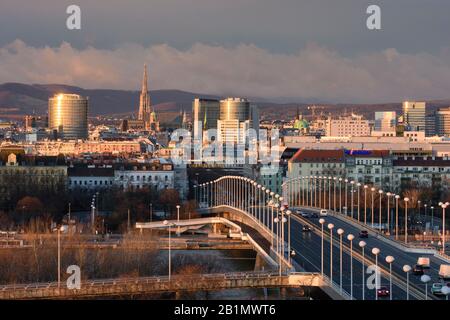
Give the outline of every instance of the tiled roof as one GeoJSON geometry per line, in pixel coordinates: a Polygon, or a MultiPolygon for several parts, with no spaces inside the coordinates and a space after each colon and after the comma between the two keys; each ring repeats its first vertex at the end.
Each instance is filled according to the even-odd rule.
{"type": "Polygon", "coordinates": [[[294,154],[294,155],[289,161],[294,163],[303,162],[310,162],[314,163],[319,162],[344,162],[344,150],[317,150],[301,149],[294,154]]]}

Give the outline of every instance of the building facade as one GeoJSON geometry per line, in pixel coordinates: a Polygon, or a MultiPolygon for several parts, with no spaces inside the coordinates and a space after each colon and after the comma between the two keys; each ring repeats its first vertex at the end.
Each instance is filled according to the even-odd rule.
{"type": "Polygon", "coordinates": [[[49,129],[54,133],[55,138],[59,138],[69,140],[84,139],[88,139],[88,99],[76,94],[59,94],[49,98],[49,107],[48,111],[49,117],[49,129]]]}
{"type": "Polygon", "coordinates": [[[404,123],[408,126],[410,130],[415,131],[425,131],[426,126],[426,122],[425,118],[426,114],[426,102],[404,101],[403,104],[403,119],[404,123]]]}

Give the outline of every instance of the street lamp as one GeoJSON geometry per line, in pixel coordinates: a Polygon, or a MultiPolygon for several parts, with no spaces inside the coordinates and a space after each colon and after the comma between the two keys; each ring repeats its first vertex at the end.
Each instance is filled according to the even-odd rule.
{"type": "Polygon", "coordinates": [[[356,185],[357,185],[357,196],[358,200],[357,205],[357,218],[359,223],[360,221],[360,191],[361,183],[358,182],[356,185]]]}
{"type": "Polygon", "coordinates": [[[333,283],[333,236],[332,232],[334,227],[334,224],[330,223],[328,224],[328,228],[330,231],[330,282],[333,283]]]}
{"type": "Polygon", "coordinates": [[[168,228],[169,234],[169,257],[168,270],[168,274],[169,282],[171,279],[171,234],[170,227],[173,226],[173,223],[169,223],[169,221],[165,220],[163,222],[164,226],[165,224],[168,228]]]}
{"type": "MultiPolygon", "coordinates": [[[[347,179],[344,180],[345,184],[345,207],[348,208],[348,184],[349,180],[347,179]]],[[[345,213],[347,216],[347,209],[345,213]]]]}
{"type": "Polygon", "coordinates": [[[343,245],[342,243],[344,231],[343,229],[339,228],[337,231],[338,234],[340,238],[340,291],[342,294],[342,276],[343,258],[342,260],[343,252],[343,245]]]}
{"type": "Polygon", "coordinates": [[[411,266],[407,265],[405,265],[403,266],[403,270],[406,274],[407,280],[406,284],[406,288],[407,300],[409,300],[409,273],[411,270],[411,266]]]}
{"type": "Polygon", "coordinates": [[[367,225],[367,193],[368,185],[364,185],[364,224],[367,225]]]}
{"type": "Polygon", "coordinates": [[[61,232],[65,230],[64,229],[62,226],[57,228],[57,234],[58,250],[57,254],[58,262],[58,267],[57,265],[58,273],[58,278],[57,276],[58,282],[58,289],[60,289],[61,283],[61,232]]]}
{"type": "Polygon", "coordinates": [[[371,206],[372,204],[371,213],[371,223],[372,223],[371,227],[373,228],[374,224],[374,193],[376,189],[373,186],[371,189],[371,206]]]}
{"type": "Polygon", "coordinates": [[[390,276],[389,281],[390,279],[390,292],[389,290],[390,296],[390,300],[392,300],[392,264],[394,261],[395,260],[393,256],[387,256],[385,260],[389,264],[390,276]]]}
{"type": "Polygon", "coordinates": [[[341,186],[343,178],[339,178],[339,213],[342,214],[342,186],[341,186]]]}
{"type": "Polygon", "coordinates": [[[405,197],[404,199],[405,205],[405,244],[407,244],[408,232],[408,204],[409,198],[405,197]]]}
{"type": "Polygon", "coordinates": [[[323,269],[324,264],[323,260],[324,250],[324,227],[325,219],[322,218],[318,220],[321,225],[321,274],[323,277],[323,273],[324,267],[323,269]]]}
{"type": "Polygon", "coordinates": [[[378,220],[379,224],[379,231],[381,232],[382,213],[382,200],[383,190],[379,190],[379,192],[378,190],[380,198],[379,201],[379,222],[378,220]]]}
{"type": "Polygon", "coordinates": [[[392,195],[391,191],[386,193],[387,199],[387,230],[389,236],[390,234],[390,198],[392,195]]]}
{"type": "Polygon", "coordinates": [[[441,204],[442,212],[442,253],[446,254],[445,253],[445,243],[446,239],[445,228],[445,210],[449,204],[449,202],[448,202],[441,204]]]}
{"type": "Polygon", "coordinates": [[[347,238],[350,242],[350,259],[351,257],[350,264],[350,273],[351,285],[350,289],[351,293],[350,292],[351,298],[352,301],[353,299],[353,242],[354,236],[353,234],[349,234],[347,237],[347,238]]]}
{"type": "MultiPolygon", "coordinates": [[[[291,252],[291,212],[292,214],[291,210],[287,210],[286,213],[286,214],[288,218],[287,221],[288,219],[288,252],[291,252]]],[[[291,257],[289,254],[289,262],[291,262],[291,257]]],[[[284,255],[284,252],[283,253],[284,255]]]]}
{"type": "Polygon", "coordinates": [[[430,207],[431,211],[431,226],[432,234],[434,234],[434,206],[432,206],[430,207]]]}
{"type": "Polygon", "coordinates": [[[359,244],[362,250],[362,287],[362,300],[365,300],[365,271],[364,273],[365,265],[365,251],[364,249],[366,245],[366,242],[364,241],[360,241],[359,244]]]}
{"type": "Polygon", "coordinates": [[[180,220],[180,205],[176,205],[177,213],[177,222],[178,226],[177,231],[177,235],[180,236],[180,228],[179,224],[180,220]]]}
{"type": "Polygon", "coordinates": [[[400,197],[399,195],[395,195],[396,207],[396,225],[395,230],[396,228],[396,233],[395,237],[397,241],[398,239],[398,227],[399,229],[398,224],[398,202],[400,197]]]}
{"type": "MultiPolygon", "coordinates": [[[[372,254],[376,255],[375,256],[376,275],[375,279],[376,283],[376,289],[377,291],[380,287],[379,280],[378,260],[378,256],[380,252],[380,249],[378,248],[373,248],[372,250],[372,254]]],[[[378,293],[376,290],[375,299],[378,300],[378,293]]]]}
{"type": "Polygon", "coordinates": [[[422,275],[420,279],[425,285],[425,300],[428,300],[428,287],[427,285],[428,283],[431,279],[432,278],[428,275],[424,275],[426,274],[422,275]]]}

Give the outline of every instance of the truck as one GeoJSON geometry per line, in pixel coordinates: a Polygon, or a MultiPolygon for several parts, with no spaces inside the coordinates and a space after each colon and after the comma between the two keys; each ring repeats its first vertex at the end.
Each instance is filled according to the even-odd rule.
{"type": "Polygon", "coordinates": [[[441,264],[440,267],[439,272],[439,276],[440,278],[445,280],[450,279],[450,265],[446,264],[448,265],[441,264]]]}
{"type": "Polygon", "coordinates": [[[430,268],[430,259],[426,257],[419,257],[417,263],[417,265],[422,266],[424,268],[430,268]]]}

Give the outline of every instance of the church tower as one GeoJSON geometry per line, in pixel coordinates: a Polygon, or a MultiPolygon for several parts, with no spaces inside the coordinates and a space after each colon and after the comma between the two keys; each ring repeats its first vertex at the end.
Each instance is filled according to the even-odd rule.
{"type": "Polygon", "coordinates": [[[139,110],[138,119],[144,121],[145,126],[147,129],[150,118],[151,111],[150,98],[150,97],[148,93],[147,74],[147,66],[145,63],[144,68],[144,72],[142,86],[142,90],[140,95],[140,99],[139,110]]]}

